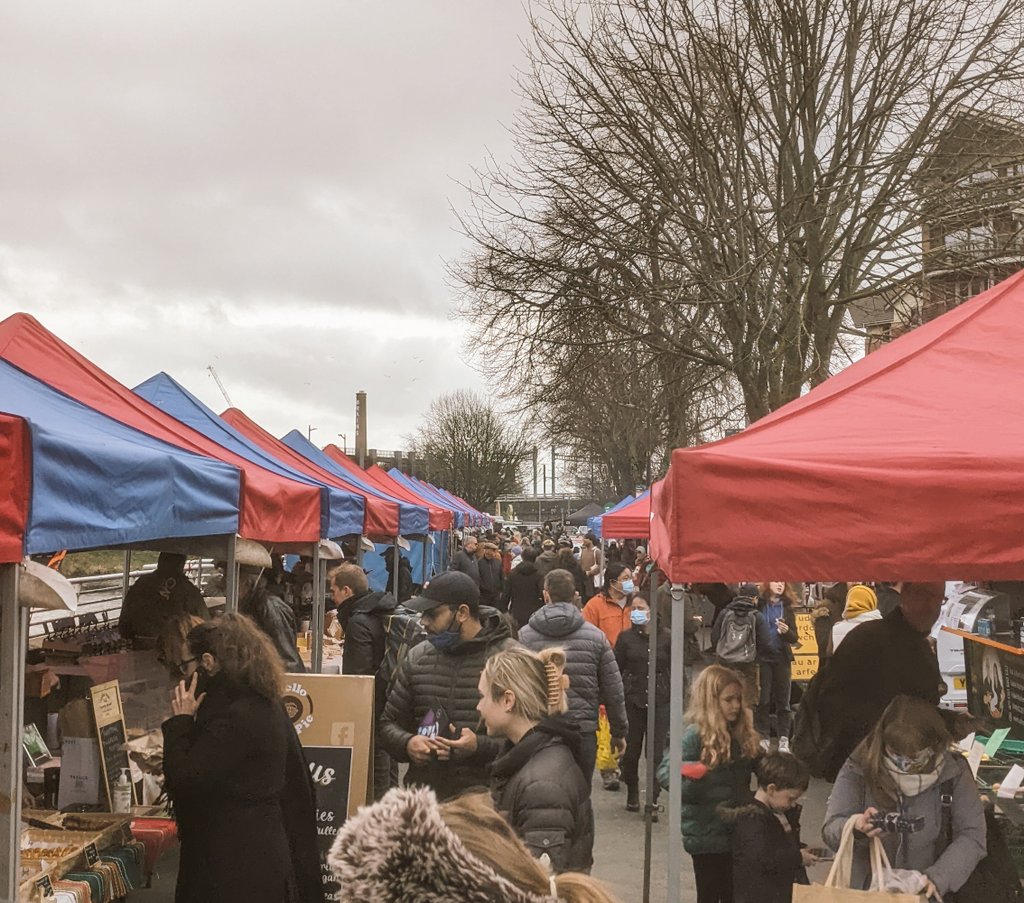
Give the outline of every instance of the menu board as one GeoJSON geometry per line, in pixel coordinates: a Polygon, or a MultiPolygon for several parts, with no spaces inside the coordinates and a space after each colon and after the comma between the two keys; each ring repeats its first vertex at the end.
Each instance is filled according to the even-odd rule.
{"type": "Polygon", "coordinates": [[[374,727],[374,678],[369,676],[306,674],[289,674],[283,698],[285,708],[298,734],[307,758],[316,794],[317,828],[321,857],[323,884],[328,899],[337,899],[337,884],[325,858],[338,831],[349,815],[354,815],[358,807],[368,802],[372,787],[372,747],[374,727]]]}
{"type": "Polygon", "coordinates": [[[794,660],[792,664],[792,681],[809,681],[816,673],[818,669],[818,647],[814,629],[814,616],[809,612],[799,612],[795,615],[799,641],[794,648],[794,660]]]}
{"type": "MultiPolygon", "coordinates": [[[[90,700],[98,736],[101,769],[103,777],[103,787],[108,805],[113,812],[113,790],[122,770],[130,767],[127,746],[127,737],[118,681],[111,681],[94,686],[90,690],[90,700]]],[[[134,785],[132,786],[133,805],[135,801],[134,785]]]]}
{"type": "Polygon", "coordinates": [[[1024,656],[1016,651],[976,640],[965,638],[964,647],[968,703],[968,712],[984,721],[990,732],[1000,728],[1009,728],[1011,737],[1016,740],[1024,740],[1024,656]]]}

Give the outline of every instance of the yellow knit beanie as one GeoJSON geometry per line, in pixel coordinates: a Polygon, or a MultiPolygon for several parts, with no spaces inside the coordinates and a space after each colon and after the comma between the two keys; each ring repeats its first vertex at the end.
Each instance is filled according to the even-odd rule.
{"type": "Polygon", "coordinates": [[[877,596],[872,588],[862,585],[854,585],[848,590],[843,615],[843,619],[851,619],[861,614],[877,609],[877,596]]]}

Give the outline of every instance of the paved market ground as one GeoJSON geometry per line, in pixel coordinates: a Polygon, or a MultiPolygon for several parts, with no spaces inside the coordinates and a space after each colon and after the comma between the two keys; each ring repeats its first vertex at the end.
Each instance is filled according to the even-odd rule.
{"type": "MultiPolygon", "coordinates": [[[[599,779],[595,779],[593,797],[597,827],[594,875],[607,883],[622,903],[639,903],[642,899],[644,859],[644,824],[639,814],[625,812],[625,789],[615,793],[602,790],[599,779]]],[[[668,815],[662,813],[658,824],[653,826],[652,903],[662,903],[666,900],[668,847],[668,815]]],[[[803,838],[810,845],[820,845],[820,830],[830,785],[820,781],[814,781],[804,799],[803,838]]],[[[153,890],[135,892],[131,897],[139,903],[172,903],[177,861],[176,856],[169,856],[161,863],[159,879],[155,880],[153,890]]],[[[691,862],[678,845],[673,854],[682,857],[682,903],[696,903],[691,862]]],[[[828,868],[822,865],[812,875],[812,880],[822,881],[828,868]]]]}

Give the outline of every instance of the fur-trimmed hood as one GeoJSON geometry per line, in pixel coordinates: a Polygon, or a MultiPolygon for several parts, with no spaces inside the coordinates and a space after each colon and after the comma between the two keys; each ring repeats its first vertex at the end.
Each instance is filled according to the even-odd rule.
{"type": "Polygon", "coordinates": [[[354,903],[450,903],[453,899],[463,903],[554,903],[555,897],[537,895],[520,889],[470,853],[443,821],[434,792],[426,788],[394,788],[374,805],[363,807],[339,831],[327,860],[341,888],[339,900],[354,903]]]}

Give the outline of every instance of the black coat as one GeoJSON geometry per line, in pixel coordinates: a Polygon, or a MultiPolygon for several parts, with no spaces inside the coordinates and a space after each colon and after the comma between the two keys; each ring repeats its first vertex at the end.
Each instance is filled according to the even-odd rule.
{"type": "Polygon", "coordinates": [[[468,554],[465,550],[461,549],[452,557],[448,570],[464,572],[471,577],[479,586],[480,580],[479,562],[477,558],[468,554]]]}
{"type": "Polygon", "coordinates": [[[386,634],[385,619],[395,611],[397,604],[390,592],[367,591],[361,595],[347,600],[338,609],[338,620],[345,634],[344,654],[342,664],[342,673],[356,675],[376,675],[386,649],[386,634]]]}
{"type": "Polygon", "coordinates": [[[940,674],[936,657],[925,637],[904,620],[902,608],[897,608],[884,619],[864,623],[848,634],[831,658],[820,679],[818,715],[824,735],[835,739],[834,755],[825,776],[831,781],[859,742],[870,732],[891,700],[898,695],[911,695],[936,706],[942,694],[940,674]]]}
{"type": "Polygon", "coordinates": [[[510,572],[506,581],[504,610],[509,611],[518,628],[528,623],[530,617],[543,603],[543,587],[544,579],[534,562],[523,561],[510,572]]]}
{"type": "Polygon", "coordinates": [[[292,673],[305,673],[306,669],[296,647],[296,625],[293,610],[279,597],[268,593],[265,587],[257,584],[244,599],[239,601],[239,611],[253,619],[257,625],[270,639],[280,655],[286,671],[292,673]]]}
{"type": "Polygon", "coordinates": [[[501,600],[504,583],[503,565],[500,559],[485,558],[478,560],[480,595],[480,604],[492,607],[498,607],[501,600]]]}
{"type": "Polygon", "coordinates": [[[165,782],[174,806],[181,846],[176,897],[177,903],[281,903],[292,900],[321,903],[323,895],[317,840],[314,792],[306,761],[294,729],[281,705],[232,683],[220,674],[211,677],[196,718],[175,715],[163,724],[165,782]]]}
{"type": "MultiPolygon", "coordinates": [[[[614,652],[622,678],[627,705],[646,709],[648,702],[649,634],[633,627],[621,632],[617,640],[614,652]]],[[[655,706],[668,706],[670,702],[671,641],[669,629],[659,629],[657,648],[655,706]]]]}
{"type": "MultiPolygon", "coordinates": [[[[495,609],[481,608],[483,628],[474,639],[460,642],[451,649],[438,650],[430,642],[422,642],[409,651],[399,668],[379,723],[378,739],[391,756],[400,762],[408,762],[407,743],[417,733],[427,733],[442,709],[446,720],[460,730],[465,727],[476,730],[481,723],[476,706],[479,700],[478,683],[486,659],[495,652],[514,644],[506,620],[495,609]]],[[[424,765],[410,764],[405,780],[406,785],[421,784],[434,788],[439,798],[446,799],[473,787],[486,786],[488,766],[501,749],[501,743],[495,738],[478,733],[478,749],[471,755],[456,754],[450,760],[435,760],[424,765]]]]}
{"type": "Polygon", "coordinates": [[[554,871],[588,871],[593,863],[594,819],[590,798],[590,789],[578,761],[580,742],[579,727],[562,716],[554,716],[543,721],[494,761],[491,770],[491,789],[496,808],[513,828],[536,858],[548,853],[554,871]]]}
{"type": "Polygon", "coordinates": [[[791,903],[793,883],[809,884],[800,851],[799,806],[784,813],[791,830],[787,832],[778,818],[765,804],[755,800],[745,807],[724,812],[727,821],[733,821],[733,830],[731,835],[734,903],[791,903]]]}

